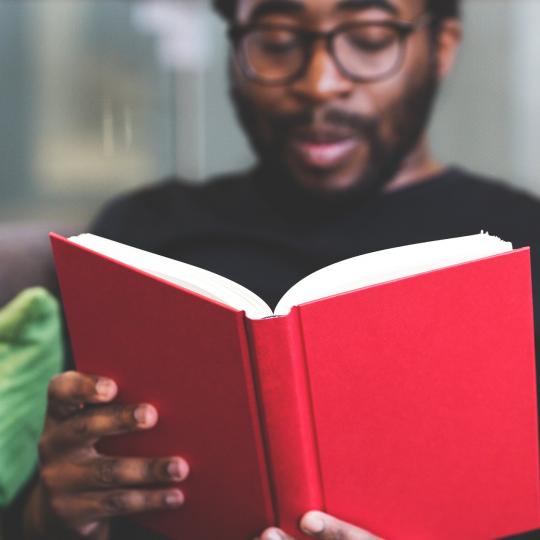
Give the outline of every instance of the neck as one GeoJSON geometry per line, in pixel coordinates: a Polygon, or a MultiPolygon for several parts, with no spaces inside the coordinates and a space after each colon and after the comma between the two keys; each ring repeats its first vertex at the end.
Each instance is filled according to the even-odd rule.
{"type": "Polygon", "coordinates": [[[443,170],[444,166],[438,161],[435,158],[431,151],[426,135],[424,135],[417,145],[407,157],[393,179],[385,186],[384,191],[386,193],[392,192],[409,186],[427,181],[443,170]]]}
{"type": "MultiPolygon", "coordinates": [[[[346,190],[335,190],[328,192],[321,192],[309,189],[297,183],[273,162],[260,162],[257,168],[259,172],[257,185],[264,191],[265,197],[271,197],[279,202],[280,207],[291,207],[294,213],[298,213],[298,205],[300,201],[305,214],[310,207],[319,218],[324,213],[330,214],[342,211],[344,207],[355,207],[370,197],[370,193],[364,191],[346,190]]],[[[424,136],[403,161],[397,172],[381,191],[382,194],[395,191],[430,180],[436,175],[443,171],[444,166],[434,158],[429,148],[426,135],[424,136]]]]}

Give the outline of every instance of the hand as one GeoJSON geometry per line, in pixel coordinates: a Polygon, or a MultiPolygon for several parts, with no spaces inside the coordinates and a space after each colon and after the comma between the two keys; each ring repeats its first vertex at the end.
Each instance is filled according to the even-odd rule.
{"type": "Polygon", "coordinates": [[[115,458],[100,455],[94,446],[100,439],[107,436],[149,429],[155,425],[158,419],[157,411],[150,405],[127,406],[110,403],[117,394],[117,385],[109,379],[69,372],[53,378],[49,385],[48,408],[44,431],[40,443],[40,478],[26,511],[25,521],[27,538],[82,538],[96,540],[106,540],[109,536],[108,520],[112,517],[152,510],[178,507],[185,501],[182,491],[170,484],[184,480],[188,474],[188,463],[177,457],[159,459],[115,458]]]}
{"type": "MultiPolygon", "coordinates": [[[[346,523],[324,513],[316,511],[311,511],[303,516],[300,523],[300,528],[308,535],[321,540],[383,540],[378,537],[364,530],[350,524],[346,523]]],[[[255,540],[294,540],[294,538],[288,535],[279,529],[275,528],[269,528],[259,537],[255,540]]]]}

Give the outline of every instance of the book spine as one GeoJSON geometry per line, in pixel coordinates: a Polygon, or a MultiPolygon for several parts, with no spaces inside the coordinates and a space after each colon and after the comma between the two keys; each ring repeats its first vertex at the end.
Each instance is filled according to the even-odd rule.
{"type": "Polygon", "coordinates": [[[299,533],[298,520],[306,511],[324,508],[321,480],[310,393],[306,367],[303,340],[298,311],[294,308],[289,315],[258,320],[248,320],[247,323],[262,420],[262,426],[270,472],[274,508],[278,526],[296,538],[306,538],[299,533]]]}

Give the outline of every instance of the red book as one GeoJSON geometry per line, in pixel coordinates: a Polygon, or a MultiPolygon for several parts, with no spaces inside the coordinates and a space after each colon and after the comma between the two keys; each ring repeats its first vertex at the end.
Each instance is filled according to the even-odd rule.
{"type": "Polygon", "coordinates": [[[540,503],[534,345],[529,252],[484,235],[401,248],[339,263],[303,281],[276,310],[278,316],[264,318],[266,311],[239,285],[230,303],[231,282],[206,272],[89,235],[69,240],[51,234],[52,242],[75,359],[80,371],[112,377],[119,385],[119,402],[155,404],[161,417],[156,429],[104,441],[103,452],[129,456],[185,456],[192,472],[183,487],[187,501],[181,509],[137,517],[145,526],[178,540],[248,540],[275,524],[299,540],[298,518],[307,510],[320,509],[390,540],[486,540],[540,527],[540,503]],[[456,256],[453,251],[459,240],[469,244],[476,241],[472,252],[456,256]],[[416,260],[432,257],[429,271],[417,271],[416,260]],[[386,268],[397,261],[400,269],[386,268]]]}

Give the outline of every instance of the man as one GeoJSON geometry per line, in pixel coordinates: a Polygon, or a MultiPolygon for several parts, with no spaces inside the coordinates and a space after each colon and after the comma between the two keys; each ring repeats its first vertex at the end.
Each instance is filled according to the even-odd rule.
{"type": "MultiPolygon", "coordinates": [[[[525,195],[471,175],[457,168],[446,168],[431,155],[425,131],[438,86],[451,69],[461,37],[457,0],[216,0],[216,6],[229,23],[233,50],[231,62],[231,91],[238,115],[260,159],[255,170],[195,188],[175,180],[156,185],[112,203],[93,226],[95,233],[212,270],[245,285],[272,305],[290,285],[314,270],[347,257],[400,245],[474,233],[484,229],[518,245],[536,245],[540,236],[540,204],[525,195]]],[[[181,489],[166,487],[187,477],[190,466],[180,456],[153,460],[106,458],[95,450],[96,441],[113,434],[150,429],[157,423],[157,413],[151,405],[109,406],[118,389],[113,381],[84,374],[67,373],[50,382],[49,413],[41,444],[41,477],[25,510],[25,538],[135,538],[135,533],[119,532],[111,518],[148,510],[181,506],[185,497],[181,489]]],[[[316,511],[303,516],[300,526],[314,538],[352,540],[376,538],[373,534],[316,511]]],[[[260,533],[263,540],[290,538],[275,528],[260,533]]],[[[533,251],[536,276],[540,264],[537,251],[533,251]]]]}

